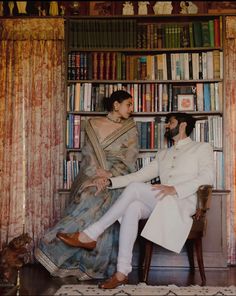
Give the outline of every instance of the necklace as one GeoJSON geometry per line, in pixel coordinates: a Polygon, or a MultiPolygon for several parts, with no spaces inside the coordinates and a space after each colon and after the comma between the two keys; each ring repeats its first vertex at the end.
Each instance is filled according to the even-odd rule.
{"type": "Polygon", "coordinates": [[[115,123],[121,123],[121,118],[114,118],[111,113],[108,113],[106,117],[108,117],[106,118],[115,123]]]}

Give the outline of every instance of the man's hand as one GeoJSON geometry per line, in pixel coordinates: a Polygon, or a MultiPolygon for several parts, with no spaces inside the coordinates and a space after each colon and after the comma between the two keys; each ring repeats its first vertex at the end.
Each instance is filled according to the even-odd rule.
{"type": "Polygon", "coordinates": [[[170,195],[175,195],[177,193],[174,186],[171,186],[159,184],[154,184],[156,185],[152,185],[152,190],[157,191],[158,191],[156,195],[156,197],[160,200],[164,198],[165,196],[170,195]]]}

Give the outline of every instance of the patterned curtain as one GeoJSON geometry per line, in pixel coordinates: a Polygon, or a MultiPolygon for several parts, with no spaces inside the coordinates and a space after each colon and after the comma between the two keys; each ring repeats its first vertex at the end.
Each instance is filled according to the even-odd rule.
{"type": "Polygon", "coordinates": [[[236,17],[227,16],[226,19],[225,50],[225,79],[226,83],[225,88],[224,132],[225,143],[224,147],[225,163],[225,167],[226,189],[230,189],[231,192],[227,201],[227,222],[228,230],[227,234],[228,252],[228,264],[236,264],[236,17]]]}
{"type": "Polygon", "coordinates": [[[3,242],[9,242],[12,238],[22,234],[23,227],[36,242],[48,227],[52,226],[59,217],[60,211],[60,204],[57,194],[57,189],[62,187],[62,167],[64,135],[64,87],[64,19],[0,19],[0,148],[0,247],[3,242]]]}

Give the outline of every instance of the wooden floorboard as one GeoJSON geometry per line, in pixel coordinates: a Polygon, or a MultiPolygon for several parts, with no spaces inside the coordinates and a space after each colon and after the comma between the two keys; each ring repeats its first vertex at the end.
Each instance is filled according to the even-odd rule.
{"type": "MultiPolygon", "coordinates": [[[[51,276],[46,269],[45,269],[39,264],[32,265],[27,265],[22,268],[20,274],[20,289],[18,289],[18,296],[27,295],[52,295],[64,284],[78,284],[76,277],[70,277],[62,279],[51,276]]],[[[167,285],[174,284],[178,286],[199,285],[201,283],[198,269],[196,269],[195,274],[191,275],[188,269],[174,268],[160,268],[150,270],[148,285],[167,285]]],[[[229,268],[217,269],[206,269],[207,286],[225,286],[236,285],[236,267],[227,267],[229,268]]],[[[9,288],[0,288],[0,295],[17,295],[17,289],[8,287],[9,288]]],[[[129,277],[129,284],[138,284],[138,275],[137,270],[133,270],[129,277]]],[[[83,282],[87,284],[96,284],[99,282],[95,280],[83,282]]]]}

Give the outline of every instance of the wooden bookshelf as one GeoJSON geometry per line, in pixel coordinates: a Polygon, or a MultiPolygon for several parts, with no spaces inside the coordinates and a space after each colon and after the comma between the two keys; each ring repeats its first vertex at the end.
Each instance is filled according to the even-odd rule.
{"type": "MultiPolygon", "coordinates": [[[[197,125],[196,140],[212,141],[214,148],[218,167],[222,157],[223,149],[223,132],[222,128],[224,93],[223,60],[223,28],[224,18],[220,14],[210,15],[204,13],[195,15],[140,15],[124,16],[120,15],[108,16],[97,16],[83,15],[66,17],[66,24],[67,80],[66,88],[67,98],[67,126],[73,125],[74,118],[81,120],[87,116],[102,116],[106,114],[102,108],[101,103],[102,97],[110,95],[112,91],[123,88],[130,92],[134,99],[134,111],[133,116],[139,118],[147,118],[148,123],[153,116],[160,121],[169,111],[178,111],[178,94],[193,94],[194,108],[187,111],[202,120],[202,124],[197,125]],[[215,146],[215,141],[221,142],[215,146]],[[215,139],[218,135],[220,140],[215,139]]],[[[215,189],[224,189],[223,181],[216,177],[215,189]]],[[[73,138],[67,144],[68,154],[73,148],[73,138]]],[[[70,132],[67,132],[67,139],[74,128],[69,127],[70,132]]],[[[144,145],[143,151],[147,152],[149,147],[144,145]]],[[[153,147],[150,147],[149,152],[153,152],[153,147]]]]}
{"type": "MultiPolygon", "coordinates": [[[[226,197],[228,193],[224,188],[223,155],[224,81],[224,16],[218,14],[210,15],[205,13],[196,15],[172,15],[124,16],[120,15],[112,16],[76,16],[66,17],[66,71],[67,75],[66,88],[66,110],[67,126],[71,125],[76,115],[80,122],[80,126],[78,130],[82,131],[83,121],[86,117],[107,115],[100,105],[103,96],[109,96],[114,90],[124,89],[130,92],[134,99],[134,111],[133,116],[139,127],[140,139],[149,138],[150,134],[143,134],[143,130],[149,130],[149,126],[161,126],[158,138],[164,132],[164,118],[167,113],[173,111],[182,111],[191,113],[198,119],[193,139],[200,141],[207,141],[213,144],[216,167],[215,185],[213,192],[213,200],[209,219],[212,226],[207,232],[213,231],[215,222],[218,228],[217,237],[209,233],[204,240],[204,258],[206,267],[226,267],[226,197]],[[194,110],[178,110],[177,104],[178,94],[193,94],[194,110]],[[160,31],[155,33],[155,29],[160,31]]],[[[153,266],[188,266],[185,250],[179,258],[163,249],[157,248],[154,258],[153,266]]],[[[158,142],[156,147],[151,147],[140,141],[140,158],[153,157],[159,148],[163,148],[164,144],[155,138],[153,142],[158,142]]],[[[83,142],[76,149],[71,140],[66,142],[64,167],[67,161],[77,159],[75,155],[80,155],[83,142]]],[[[69,186],[67,185],[58,192],[66,198],[69,194],[69,186]]],[[[74,127],[67,127],[66,140],[69,133],[73,133],[74,127]]],[[[134,266],[138,263],[134,255],[134,266]]]]}

